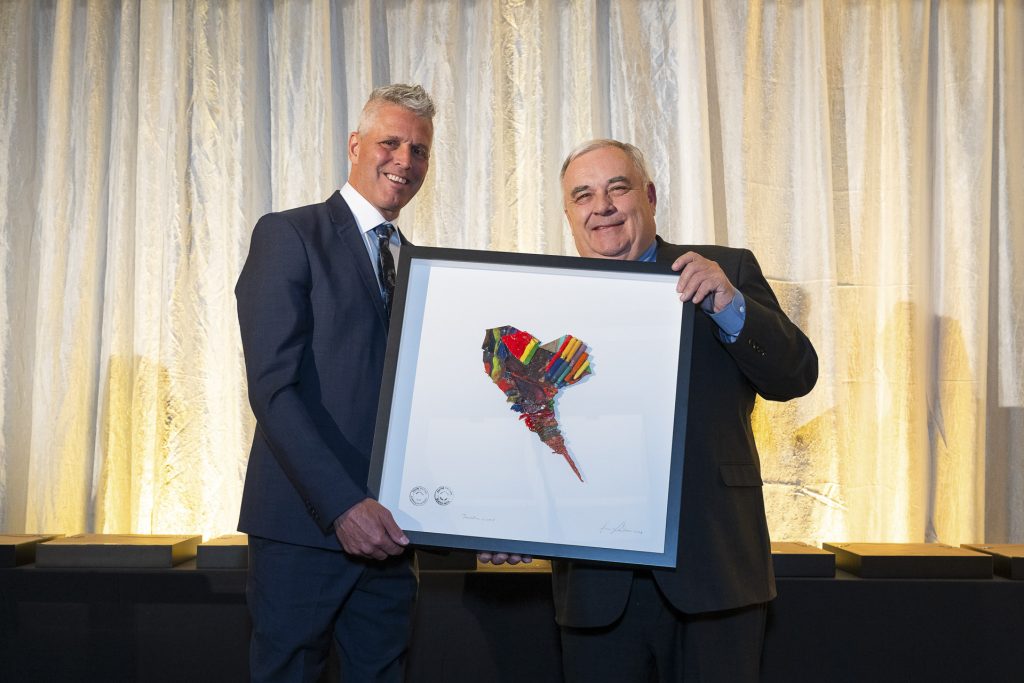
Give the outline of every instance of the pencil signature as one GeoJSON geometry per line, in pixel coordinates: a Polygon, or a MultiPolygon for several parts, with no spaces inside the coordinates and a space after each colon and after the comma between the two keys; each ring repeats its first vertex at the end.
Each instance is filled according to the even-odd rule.
{"type": "Polygon", "coordinates": [[[477,521],[491,523],[495,521],[495,517],[482,517],[477,515],[462,513],[460,518],[467,520],[477,521]]]}
{"type": "Polygon", "coordinates": [[[620,533],[627,533],[641,535],[643,534],[643,530],[631,529],[627,527],[625,521],[620,522],[614,526],[610,526],[610,522],[605,521],[599,531],[603,533],[614,535],[620,533]]]}

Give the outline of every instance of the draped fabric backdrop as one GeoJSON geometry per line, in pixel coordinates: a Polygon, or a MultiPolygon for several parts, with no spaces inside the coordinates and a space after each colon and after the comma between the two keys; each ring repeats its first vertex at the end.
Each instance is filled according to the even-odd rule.
{"type": "Polygon", "coordinates": [[[750,247],[788,311],[820,352],[820,379],[810,396],[785,404],[760,403],[755,413],[771,531],[777,540],[1024,542],[1024,3],[1014,0],[851,1],[791,0],[566,1],[516,0],[71,1],[0,1],[0,356],[0,530],[8,532],[226,533],[234,529],[253,422],[248,405],[232,287],[246,255],[250,230],[261,213],[324,200],[347,177],[346,137],[372,87],[394,81],[423,83],[439,105],[431,170],[423,189],[399,220],[414,242],[424,245],[559,254],[574,253],[559,198],[558,171],[563,155],[583,139],[607,135],[635,143],[646,152],[659,193],[658,230],[669,241],[750,247]]]}

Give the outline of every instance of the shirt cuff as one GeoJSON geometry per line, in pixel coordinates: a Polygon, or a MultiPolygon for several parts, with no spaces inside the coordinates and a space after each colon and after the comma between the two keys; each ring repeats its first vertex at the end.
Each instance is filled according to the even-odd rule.
{"type": "Polygon", "coordinates": [[[707,297],[701,302],[701,307],[716,324],[719,328],[719,336],[725,343],[734,343],[739,336],[745,323],[745,300],[741,292],[737,290],[735,295],[729,305],[718,313],[713,313],[713,304],[711,297],[707,297]]]}

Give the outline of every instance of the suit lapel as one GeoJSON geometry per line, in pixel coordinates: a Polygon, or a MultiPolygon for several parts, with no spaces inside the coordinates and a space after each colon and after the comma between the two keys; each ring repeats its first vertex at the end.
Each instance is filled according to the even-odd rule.
{"type": "Polygon", "coordinates": [[[367,296],[372,302],[383,325],[387,328],[386,312],[380,294],[380,288],[376,274],[368,256],[365,243],[350,209],[337,190],[326,202],[333,225],[341,243],[342,251],[347,255],[365,288],[367,296]]]}
{"type": "Polygon", "coordinates": [[[693,247],[681,245],[675,245],[665,242],[660,236],[656,235],[656,263],[671,265],[677,257],[688,251],[693,250],[693,247]]]}

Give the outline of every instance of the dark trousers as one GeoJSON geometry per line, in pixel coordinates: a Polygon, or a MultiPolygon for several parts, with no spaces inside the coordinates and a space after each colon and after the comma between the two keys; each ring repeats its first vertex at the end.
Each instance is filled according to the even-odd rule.
{"type": "Polygon", "coordinates": [[[672,607],[662,595],[650,573],[637,571],[634,575],[630,596],[624,614],[610,626],[598,628],[562,628],[563,669],[567,683],[608,681],[633,682],[652,681],[669,682],[686,681],[742,683],[758,682],[768,605],[762,604],[711,613],[685,614],[672,607]]]}
{"type": "Polygon", "coordinates": [[[402,556],[385,562],[357,561],[341,552],[288,544],[255,537],[249,537],[249,565],[246,594],[253,627],[250,649],[250,672],[253,681],[316,681],[324,668],[329,652],[332,635],[337,647],[342,682],[348,683],[377,681],[402,682],[416,588],[416,581],[408,559],[402,556]]]}

